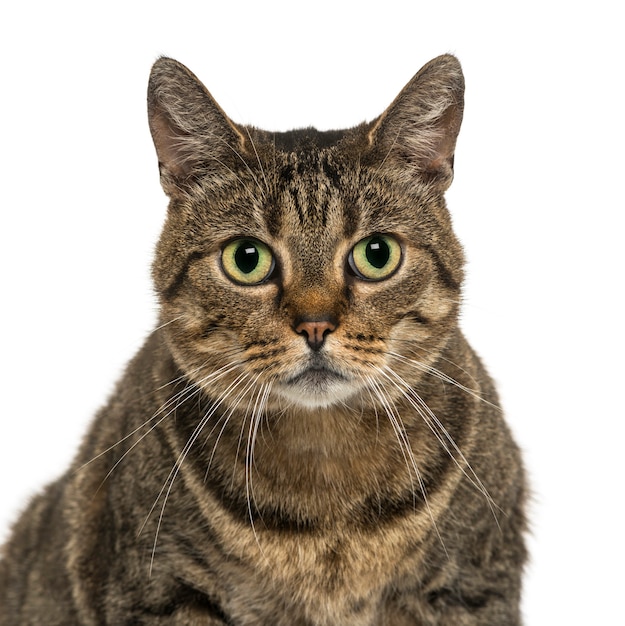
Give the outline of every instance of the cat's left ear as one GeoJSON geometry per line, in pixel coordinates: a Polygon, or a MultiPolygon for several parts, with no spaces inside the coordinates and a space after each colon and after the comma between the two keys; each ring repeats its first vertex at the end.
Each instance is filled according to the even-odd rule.
{"type": "Polygon", "coordinates": [[[172,59],[164,57],[155,62],[151,72],[148,88],[148,115],[150,128],[158,157],[162,185],[168,195],[174,196],[183,191],[197,179],[213,171],[221,170],[238,159],[243,151],[243,137],[234,123],[230,120],[197,77],[182,64],[172,59]]]}
{"type": "Polygon", "coordinates": [[[434,180],[444,188],[448,187],[453,177],[453,163],[456,141],[462,119],[464,103],[464,79],[459,61],[453,55],[443,55],[429,62],[414,76],[384,113],[372,123],[369,138],[378,158],[398,162],[420,176],[434,180]]]}

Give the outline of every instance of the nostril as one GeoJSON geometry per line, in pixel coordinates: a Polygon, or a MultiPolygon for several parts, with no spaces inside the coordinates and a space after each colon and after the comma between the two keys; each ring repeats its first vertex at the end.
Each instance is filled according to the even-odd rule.
{"type": "Polygon", "coordinates": [[[294,328],[296,333],[306,336],[308,344],[313,350],[319,350],[322,346],[325,340],[325,337],[336,329],[336,324],[329,320],[316,320],[312,321],[300,321],[294,328]]]}

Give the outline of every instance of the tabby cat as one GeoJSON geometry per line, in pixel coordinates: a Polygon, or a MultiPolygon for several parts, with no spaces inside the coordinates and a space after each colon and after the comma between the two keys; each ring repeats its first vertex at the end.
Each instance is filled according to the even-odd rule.
{"type": "Polygon", "coordinates": [[[332,626],[477,625],[508,626],[519,624],[520,579],[524,560],[524,478],[519,452],[502,417],[491,379],[457,327],[464,258],[442,196],[452,180],[454,148],[462,117],[464,82],[458,60],[446,54],[424,66],[379,118],[344,131],[269,132],[232,123],[193,73],[174,60],[162,58],[152,67],[147,109],[169,210],[152,269],[161,312],[159,324],[129,366],[107,405],[99,412],[70,470],[33,500],[15,526],[0,561],[0,625],[46,625],[332,626]]]}

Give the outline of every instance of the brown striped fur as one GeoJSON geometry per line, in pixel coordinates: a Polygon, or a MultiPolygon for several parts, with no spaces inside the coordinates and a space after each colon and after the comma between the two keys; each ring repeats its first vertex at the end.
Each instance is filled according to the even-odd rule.
{"type": "Polygon", "coordinates": [[[273,133],[233,124],[191,72],[172,59],[159,59],[152,70],[148,98],[150,126],[159,159],[163,187],[172,200],[152,270],[161,305],[161,322],[128,368],[107,405],[99,412],[71,469],[34,500],[16,524],[0,560],[0,625],[381,626],[511,626],[520,624],[519,599],[524,552],[524,479],[519,453],[504,422],[492,382],[460,332],[457,321],[463,275],[463,252],[454,234],[443,196],[452,179],[454,148],[463,113],[463,76],[457,60],[448,54],[426,64],[380,118],[346,131],[273,133]],[[259,283],[246,286],[229,274],[225,250],[230,242],[240,237],[266,245],[273,254],[273,269],[259,283]],[[402,252],[398,267],[380,280],[366,280],[354,262],[355,246],[373,235],[389,236],[402,252]]]}

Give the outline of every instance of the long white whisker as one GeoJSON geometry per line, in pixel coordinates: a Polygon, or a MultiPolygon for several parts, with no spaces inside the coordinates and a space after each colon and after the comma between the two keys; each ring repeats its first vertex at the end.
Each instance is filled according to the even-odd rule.
{"type": "MultiPolygon", "coordinates": [[[[261,193],[262,197],[266,197],[266,193],[255,174],[240,152],[233,147],[229,142],[224,139],[219,137],[214,137],[217,139],[229,149],[241,162],[244,165],[248,172],[254,180],[261,193]]],[[[234,171],[218,159],[214,158],[214,160],[220,163],[223,167],[227,169],[237,177],[239,181],[243,182],[234,171]]],[[[252,143],[256,152],[256,149],[253,142],[252,143]]]]}
{"type": "MultiPolygon", "coordinates": [[[[267,192],[269,191],[269,186],[266,175],[255,144],[252,137],[248,127],[246,125],[245,130],[254,151],[256,158],[258,164],[263,178],[265,183],[265,187],[267,192]]],[[[265,193],[262,194],[265,196],[265,193]]]]}
{"type": "Polygon", "coordinates": [[[150,573],[152,572],[158,538],[164,514],[165,508],[175,481],[189,452],[204,428],[222,404],[232,393],[245,377],[238,377],[225,390],[202,418],[194,429],[191,435],[178,456],[164,483],[138,532],[139,535],[145,527],[149,518],[155,509],[158,502],[164,494],[163,503],[161,507],[156,529],[150,564],[150,573]]]}
{"type": "Polygon", "coordinates": [[[254,449],[259,427],[267,401],[269,393],[271,387],[271,383],[264,383],[258,390],[255,399],[254,404],[250,418],[250,423],[248,433],[246,452],[245,472],[246,494],[250,521],[253,533],[258,547],[262,550],[255,526],[252,505],[254,499],[253,492],[253,475],[254,449]]]}
{"type": "Polygon", "coordinates": [[[433,376],[447,383],[455,386],[476,399],[494,408],[499,411],[501,411],[501,407],[485,399],[481,394],[470,388],[462,384],[450,376],[432,366],[424,364],[416,360],[407,357],[398,353],[392,352],[388,352],[387,354],[392,357],[423,372],[433,376]]]}
{"type": "Polygon", "coordinates": [[[411,488],[414,493],[415,487],[413,480],[413,473],[419,480],[420,474],[418,467],[414,458],[409,460],[409,455],[412,456],[412,451],[405,436],[401,431],[397,410],[391,399],[385,392],[377,380],[369,376],[365,376],[366,383],[376,392],[378,399],[382,406],[392,426],[405,462],[408,470],[408,474],[411,481],[411,488]]]}
{"type": "Polygon", "coordinates": [[[153,333],[158,331],[175,322],[183,318],[185,316],[180,315],[168,321],[164,322],[158,326],[154,329],[153,333]]]}
{"type": "MultiPolygon", "coordinates": [[[[141,435],[137,441],[121,456],[111,468],[103,479],[96,492],[98,491],[116,468],[131,451],[148,435],[173,413],[178,406],[200,392],[201,390],[196,384],[188,383],[183,390],[175,394],[159,407],[155,413],[148,419],[129,433],[82,465],[75,471],[79,471],[103,456],[140,431],[145,428],[154,420],[158,418],[157,422],[151,425],[147,431],[141,435]],[[164,411],[168,411],[160,417],[158,416],[164,411]]],[[[227,365],[213,372],[201,379],[200,384],[216,380],[224,376],[234,369],[237,366],[227,365]]],[[[186,377],[182,376],[161,386],[156,390],[161,390],[167,386],[185,379],[186,377]]],[[[202,368],[202,366],[197,368],[194,372],[202,368]]]]}
{"type": "MultiPolygon", "coordinates": [[[[447,555],[447,550],[439,530],[427,496],[427,492],[424,480],[405,430],[404,424],[400,414],[390,397],[381,386],[379,382],[371,377],[367,378],[378,394],[384,408],[391,423],[408,467],[412,484],[412,472],[410,472],[411,466],[418,483],[425,506],[435,531],[438,537],[442,547],[447,555]]],[[[384,375],[384,371],[375,366],[375,370],[384,375]]],[[[413,483],[412,490],[414,494],[415,491],[413,483]]]]}
{"type": "MultiPolygon", "coordinates": [[[[228,422],[248,392],[254,385],[257,379],[249,380],[242,390],[241,389],[236,398],[232,403],[227,413],[222,416],[217,422],[207,437],[208,440],[212,434],[220,423],[220,422],[224,421],[215,441],[207,466],[205,474],[205,480],[207,479],[217,448],[228,422]]],[[[249,374],[243,373],[240,377],[249,378],[249,374]]]]}
{"type": "Polygon", "coordinates": [[[422,418],[443,448],[468,480],[486,499],[493,513],[495,507],[499,509],[467,459],[451,435],[436,415],[414,389],[398,374],[392,368],[385,366],[383,374],[401,393],[422,418]],[[452,453],[452,448],[462,462],[452,453]]]}

